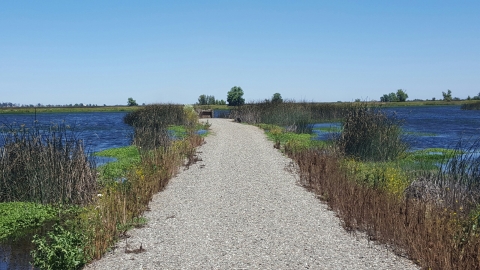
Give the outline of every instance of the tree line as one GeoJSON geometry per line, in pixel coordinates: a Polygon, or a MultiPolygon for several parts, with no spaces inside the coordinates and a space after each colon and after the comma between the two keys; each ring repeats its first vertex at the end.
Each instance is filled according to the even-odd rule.
{"type": "MultiPolygon", "coordinates": [[[[228,106],[240,106],[245,104],[245,100],[243,97],[244,93],[243,89],[239,86],[235,86],[230,89],[227,94],[227,98],[228,106]]],[[[201,94],[198,99],[197,105],[226,105],[226,103],[223,99],[217,101],[213,95],[209,95],[201,94]]],[[[273,103],[279,103],[284,102],[280,93],[275,93],[269,101],[273,103]]]]}

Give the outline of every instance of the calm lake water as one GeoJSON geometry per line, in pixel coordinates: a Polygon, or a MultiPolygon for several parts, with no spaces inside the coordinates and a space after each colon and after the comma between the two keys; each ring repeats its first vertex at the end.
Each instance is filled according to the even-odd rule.
{"type": "MultiPolygon", "coordinates": [[[[453,148],[460,139],[474,139],[479,138],[480,122],[480,111],[469,111],[461,110],[459,106],[426,106],[424,107],[408,107],[390,108],[384,109],[389,113],[395,114],[400,119],[405,121],[403,127],[406,132],[406,138],[410,144],[412,149],[419,149],[440,147],[441,148],[453,148]]],[[[24,124],[30,127],[34,123],[35,117],[41,127],[46,128],[63,123],[70,126],[78,138],[83,140],[90,151],[99,151],[110,148],[130,145],[133,131],[131,127],[123,123],[123,118],[126,113],[100,112],[102,113],[76,113],[42,114],[0,115],[0,125],[24,124]]],[[[31,269],[28,263],[29,257],[24,245],[19,246],[13,245],[0,245],[0,270],[9,269],[31,269]]],[[[330,133],[316,130],[319,139],[329,139],[330,133]]],[[[315,127],[340,127],[339,123],[316,124],[315,127]]],[[[223,110],[217,117],[229,113],[223,110]]]]}

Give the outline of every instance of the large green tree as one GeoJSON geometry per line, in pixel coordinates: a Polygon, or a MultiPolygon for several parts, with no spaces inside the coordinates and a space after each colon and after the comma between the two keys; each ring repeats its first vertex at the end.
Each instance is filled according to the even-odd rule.
{"type": "Polygon", "coordinates": [[[231,89],[227,94],[227,98],[228,106],[239,106],[244,104],[245,103],[245,99],[243,97],[244,92],[243,91],[241,87],[233,86],[231,89]]]}

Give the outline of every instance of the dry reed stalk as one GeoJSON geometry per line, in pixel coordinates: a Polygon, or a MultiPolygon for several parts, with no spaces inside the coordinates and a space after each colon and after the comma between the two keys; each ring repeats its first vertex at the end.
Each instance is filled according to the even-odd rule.
{"type": "Polygon", "coordinates": [[[477,231],[468,229],[471,223],[467,214],[455,212],[420,200],[409,198],[399,198],[384,191],[361,185],[352,180],[347,178],[347,174],[343,171],[338,157],[318,151],[308,151],[291,156],[298,163],[301,182],[305,187],[320,195],[319,197],[326,201],[331,209],[337,212],[347,230],[353,231],[357,230],[364,231],[373,239],[391,246],[398,253],[409,257],[424,268],[439,269],[480,269],[480,239],[477,231]]]}

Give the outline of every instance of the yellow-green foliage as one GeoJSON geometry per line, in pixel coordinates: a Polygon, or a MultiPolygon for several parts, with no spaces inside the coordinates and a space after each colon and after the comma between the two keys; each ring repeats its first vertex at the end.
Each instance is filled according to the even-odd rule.
{"type": "Polygon", "coordinates": [[[370,186],[370,187],[382,189],[395,196],[401,196],[406,188],[410,185],[411,181],[409,176],[406,172],[402,170],[398,164],[390,162],[385,163],[377,162],[362,162],[351,159],[345,159],[344,164],[345,168],[350,175],[352,179],[356,179],[359,183],[370,186]]]}

